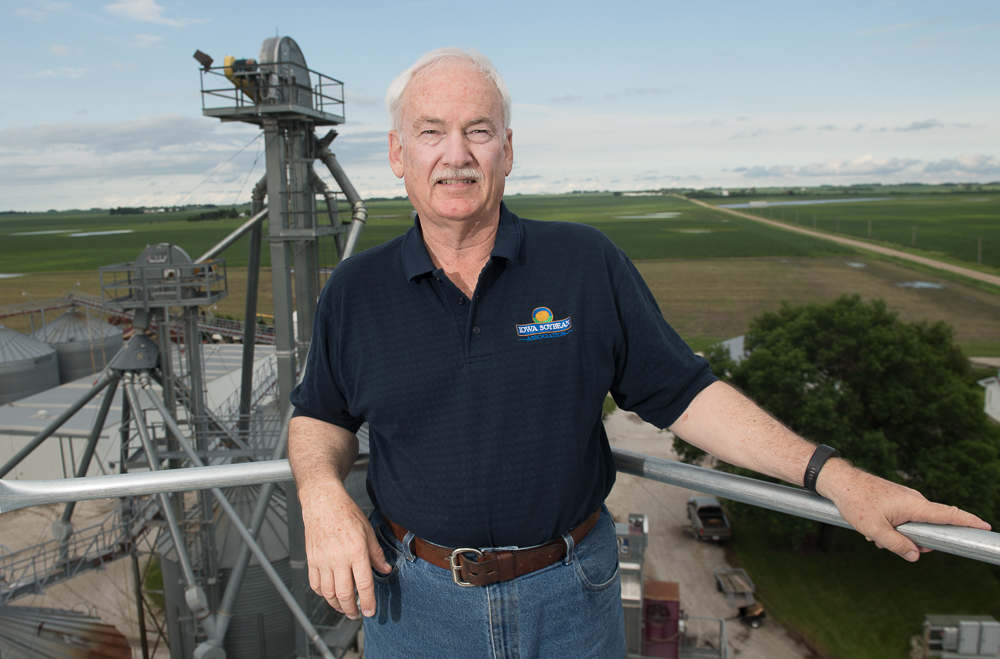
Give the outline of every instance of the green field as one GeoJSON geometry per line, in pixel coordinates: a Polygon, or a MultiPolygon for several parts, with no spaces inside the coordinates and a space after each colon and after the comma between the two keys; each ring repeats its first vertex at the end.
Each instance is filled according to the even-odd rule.
{"type": "MultiPolygon", "coordinates": [[[[890,196],[871,194],[885,198],[881,201],[815,204],[811,205],[780,205],[792,201],[787,197],[765,197],[753,200],[770,202],[767,208],[737,209],[767,218],[887,245],[962,264],[980,264],[1000,269],[1000,191],[989,193],[969,194],[890,196]]],[[[748,201],[744,199],[727,201],[718,199],[702,199],[716,205],[748,201]]]]}
{"type": "MultiPolygon", "coordinates": [[[[675,197],[619,197],[606,193],[548,196],[512,196],[507,201],[511,211],[521,216],[542,220],[566,220],[587,223],[603,231],[633,259],[787,256],[817,256],[852,253],[849,249],[828,242],[786,232],[695,205],[675,197]]],[[[185,221],[197,211],[142,215],[110,216],[107,211],[0,214],[0,271],[9,273],[83,270],[133,260],[148,243],[171,242],[182,247],[193,259],[201,255],[245,221],[238,219],[197,222],[185,221]],[[74,237],[69,232],[129,231],[133,233],[74,237]]],[[[412,208],[407,201],[378,201],[368,203],[369,219],[358,248],[364,249],[398,236],[411,226],[410,213],[412,208]]],[[[229,268],[246,266],[248,241],[245,237],[224,253],[229,268]]],[[[263,264],[269,266],[269,253],[264,249],[263,264]]],[[[334,257],[328,248],[327,262],[334,257]]]]}
{"type": "Polygon", "coordinates": [[[921,624],[924,614],[985,614],[1000,619],[1000,598],[996,597],[1000,583],[1000,567],[938,552],[923,555],[916,564],[910,564],[886,551],[877,549],[858,534],[846,531],[839,533],[836,553],[826,553],[815,550],[791,550],[783,545],[782,538],[769,535],[767,531],[734,521],[734,531],[739,540],[730,549],[758,586],[758,596],[772,618],[794,627],[831,656],[847,659],[903,659],[908,656],[911,636],[922,633],[921,624]]]}
{"type": "MultiPolygon", "coordinates": [[[[956,338],[969,354],[1000,356],[1000,297],[924,272],[858,253],[830,242],[785,231],[694,204],[674,196],[618,196],[610,194],[573,194],[507,197],[512,212],[535,219],[580,221],[601,229],[635,260],[667,317],[681,335],[697,349],[744,332],[751,317],[778,307],[782,301],[797,303],[830,301],[843,294],[860,293],[865,299],[882,298],[906,320],[945,320],[955,327],[956,338]],[[917,279],[943,288],[918,290],[898,285],[917,279]]],[[[0,279],[0,305],[26,301],[25,291],[37,300],[60,295],[80,281],[80,290],[99,294],[98,267],[133,260],[148,243],[175,241],[195,259],[241,224],[243,219],[191,222],[185,219],[204,211],[200,208],[178,213],[112,216],[107,211],[0,214],[0,273],[28,273],[24,278],[0,279]],[[36,233],[40,231],[90,232],[132,230],[121,234],[73,237],[65,233],[36,233]]],[[[412,226],[410,203],[404,200],[368,202],[369,216],[359,247],[364,249],[398,236],[412,226]]],[[[213,312],[234,317],[242,316],[247,244],[246,237],[222,255],[227,259],[231,293],[213,312]]],[[[918,208],[921,198],[936,212],[963,201],[956,195],[926,195],[918,199],[893,199],[918,208]]],[[[270,311],[269,276],[262,279],[260,311],[270,311]]],[[[28,329],[27,319],[11,318],[4,322],[18,330],[28,329]]],[[[323,263],[334,263],[334,252],[327,241],[321,256],[323,263]]],[[[269,266],[269,249],[263,249],[264,267],[269,266]]]]}

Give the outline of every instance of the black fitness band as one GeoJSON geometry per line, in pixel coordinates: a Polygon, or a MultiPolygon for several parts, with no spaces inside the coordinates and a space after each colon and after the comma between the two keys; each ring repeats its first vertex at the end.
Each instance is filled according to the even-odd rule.
{"type": "Polygon", "coordinates": [[[805,472],[804,481],[804,488],[816,494],[816,482],[820,472],[828,459],[842,456],[839,451],[827,445],[819,445],[816,448],[809,462],[805,472]]]}

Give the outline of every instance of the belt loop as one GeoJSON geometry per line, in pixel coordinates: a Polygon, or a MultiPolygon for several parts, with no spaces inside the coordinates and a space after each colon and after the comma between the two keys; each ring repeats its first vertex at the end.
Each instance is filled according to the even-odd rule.
{"type": "Polygon", "coordinates": [[[572,563],[574,555],[573,554],[575,542],[570,533],[567,531],[561,536],[566,545],[566,553],[565,564],[569,565],[572,563]]]}
{"type": "Polygon", "coordinates": [[[414,532],[407,532],[402,541],[403,546],[404,556],[409,562],[413,563],[416,558],[412,550],[412,547],[415,536],[414,532]]]}

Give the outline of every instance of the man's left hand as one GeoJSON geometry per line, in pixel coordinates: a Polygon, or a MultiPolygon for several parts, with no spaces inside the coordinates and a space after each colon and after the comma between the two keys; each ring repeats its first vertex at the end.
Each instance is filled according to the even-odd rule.
{"type": "Polygon", "coordinates": [[[834,459],[828,462],[820,474],[817,484],[818,493],[834,502],[841,514],[854,528],[879,547],[887,549],[911,562],[918,560],[919,554],[930,550],[917,545],[897,531],[895,527],[910,521],[961,526],[989,530],[991,526],[976,516],[958,508],[930,502],[922,494],[908,487],[888,481],[853,467],[846,460],[834,459]]]}

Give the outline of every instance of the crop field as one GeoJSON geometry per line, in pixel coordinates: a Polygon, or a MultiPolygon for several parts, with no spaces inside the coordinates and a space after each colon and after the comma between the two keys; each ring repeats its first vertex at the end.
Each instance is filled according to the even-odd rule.
{"type": "MultiPolygon", "coordinates": [[[[590,224],[602,230],[634,259],[784,256],[815,256],[850,252],[846,248],[812,238],[791,234],[696,205],[674,197],[618,197],[606,193],[550,196],[516,196],[508,198],[508,205],[515,214],[541,220],[567,220],[590,224]]],[[[198,257],[240,225],[243,219],[190,222],[186,219],[199,211],[133,215],[108,215],[108,211],[0,214],[0,272],[11,273],[93,269],[134,259],[147,244],[170,242],[181,246],[193,259],[198,257]]],[[[407,201],[369,202],[369,218],[358,248],[365,249],[402,234],[412,225],[410,214],[412,208],[407,201]]],[[[229,268],[247,265],[247,238],[243,239],[224,253],[229,268]]],[[[270,262],[266,248],[262,256],[265,267],[270,262]]]]}
{"type": "MultiPolygon", "coordinates": [[[[738,209],[768,218],[901,248],[949,261],[1000,268],[1000,191],[982,194],[889,196],[877,201],[853,201],[842,203],[827,203],[784,205],[791,201],[788,197],[766,198],[769,204],[766,208],[742,208],[738,209]]],[[[728,203],[722,198],[703,200],[716,205],[728,203]]]]}
{"type": "MultiPolygon", "coordinates": [[[[843,294],[859,293],[866,299],[881,298],[906,321],[945,320],[955,327],[956,338],[971,355],[1000,355],[1000,296],[857,253],[833,243],[780,230],[669,196],[624,197],[607,194],[575,194],[552,196],[510,196],[506,201],[512,211],[526,218],[585,222],[602,230],[635,260],[670,322],[696,349],[745,332],[749,319],[786,301],[794,304],[832,300],[843,294]]],[[[27,301],[27,293],[35,300],[58,296],[73,288],[99,294],[97,267],[133,260],[148,243],[174,241],[195,258],[245,221],[241,219],[189,222],[185,219],[198,211],[149,215],[113,216],[97,212],[0,214],[0,273],[26,273],[23,277],[0,279],[0,305],[27,301]],[[132,231],[128,233],[73,237],[70,233],[132,231]]],[[[368,248],[402,234],[412,223],[408,201],[370,201],[369,216],[359,247],[368,248]]],[[[210,311],[217,315],[242,317],[247,245],[245,238],[222,255],[227,259],[230,295],[210,311]]],[[[855,204],[785,208],[787,222],[796,208],[803,223],[803,207],[845,214],[856,206],[921,209],[921,201],[937,211],[954,207],[992,208],[989,202],[967,202],[950,197],[855,204]]],[[[262,277],[260,313],[270,313],[270,276],[262,277]]],[[[6,319],[7,325],[23,331],[29,329],[27,317],[6,319]]],[[[323,261],[331,263],[334,256],[328,246],[323,261]]],[[[923,211],[929,225],[935,222],[932,211],[923,211]]],[[[781,220],[778,206],[767,209],[781,220]]],[[[267,268],[270,256],[265,246],[263,260],[267,268]]]]}

